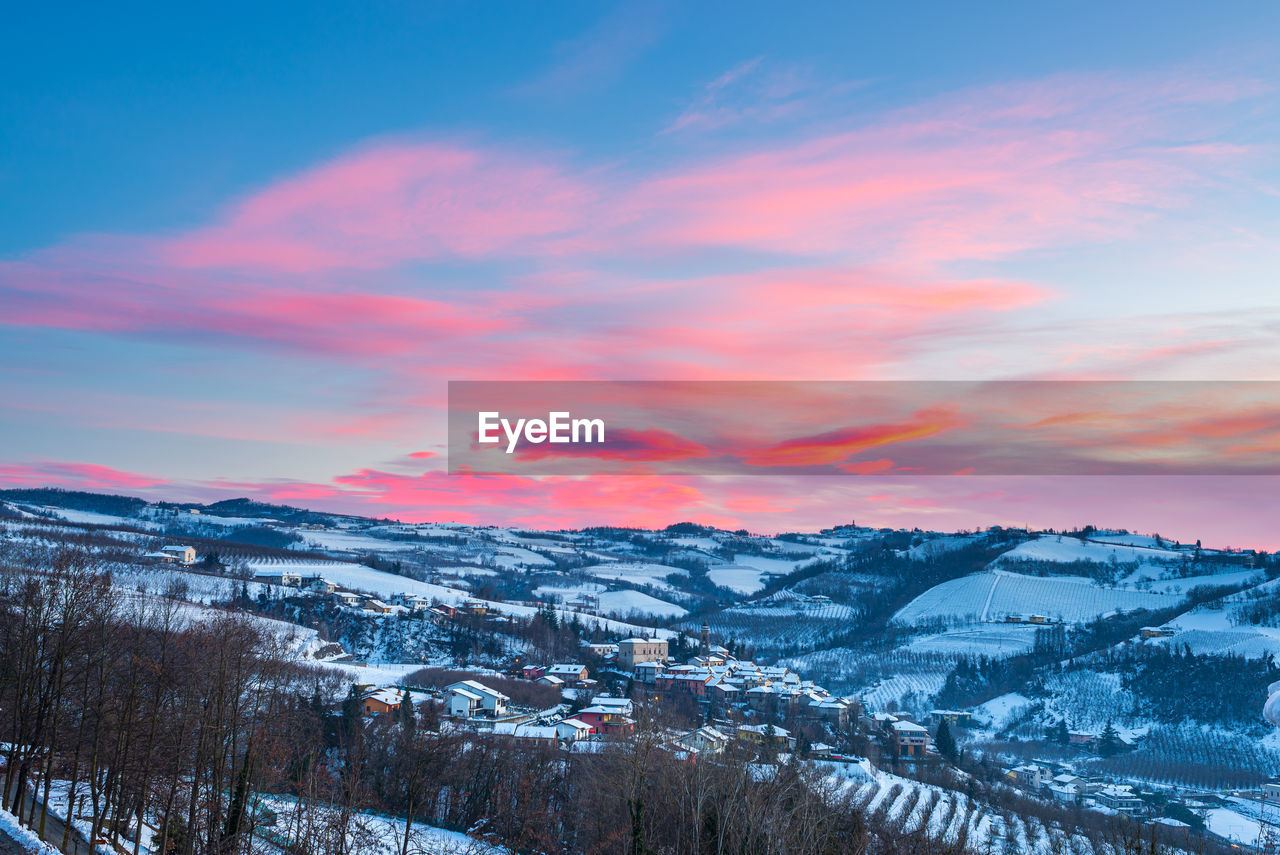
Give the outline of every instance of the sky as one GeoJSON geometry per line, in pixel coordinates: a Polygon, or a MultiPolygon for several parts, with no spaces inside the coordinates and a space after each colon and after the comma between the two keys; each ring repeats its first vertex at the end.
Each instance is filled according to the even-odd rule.
{"type": "MultiPolygon", "coordinates": [[[[551,4],[120,4],[74,10],[30,4],[9,11],[0,56],[0,486],[52,485],[202,501],[240,496],[378,516],[551,527],[693,521],[773,533],[848,522],[933,528],[1105,525],[1236,546],[1280,547],[1270,514],[1274,476],[689,476],[630,473],[595,477],[451,474],[445,468],[448,380],[1279,380],[1280,134],[1274,4],[1051,3],[823,4],[551,4]]],[[[1252,447],[1280,449],[1279,407],[1266,406],[1233,429],[1252,447]]],[[[1157,429],[1165,415],[1156,407],[1142,417],[1157,429]]]]}

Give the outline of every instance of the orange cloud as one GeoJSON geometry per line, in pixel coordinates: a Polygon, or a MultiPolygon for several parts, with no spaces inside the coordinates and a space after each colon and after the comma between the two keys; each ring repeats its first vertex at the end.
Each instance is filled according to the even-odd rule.
{"type": "MultiPolygon", "coordinates": [[[[786,441],[746,455],[743,462],[756,466],[813,466],[839,463],[867,449],[930,437],[962,426],[965,422],[953,407],[932,407],[917,411],[907,422],[852,427],[786,441]]],[[[870,465],[878,465],[880,461],[873,461],[870,465]]]]}

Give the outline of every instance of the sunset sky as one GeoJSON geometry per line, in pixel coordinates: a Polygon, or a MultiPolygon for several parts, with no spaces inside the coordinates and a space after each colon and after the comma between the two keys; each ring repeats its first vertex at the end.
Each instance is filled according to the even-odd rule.
{"type": "MultiPolygon", "coordinates": [[[[1280,380],[1280,60],[1274,48],[1280,9],[1275,3],[807,4],[481,3],[118,5],[12,7],[0,36],[0,487],[47,484],[201,502],[237,496],[402,519],[572,527],[601,523],[658,526],[685,519],[770,533],[846,523],[953,528],[1000,524],[1120,526],[1221,545],[1277,547],[1274,476],[1125,477],[487,476],[446,473],[445,391],[448,380],[740,380],[981,379],[1280,380]]],[[[1241,442],[1280,451],[1280,402],[1236,429],[1241,442]]]]}

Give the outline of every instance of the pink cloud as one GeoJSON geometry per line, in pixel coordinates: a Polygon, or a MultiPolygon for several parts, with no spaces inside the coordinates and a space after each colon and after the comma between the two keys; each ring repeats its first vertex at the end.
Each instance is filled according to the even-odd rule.
{"type": "Polygon", "coordinates": [[[239,203],[220,223],[159,244],[157,255],[177,267],[263,270],[304,273],[342,267],[366,269],[392,266],[406,262],[455,257],[474,258],[503,253],[542,251],[566,231],[580,226],[596,191],[555,167],[526,156],[444,143],[389,143],[369,147],[277,183],[239,203]]]}
{"type": "Polygon", "coordinates": [[[0,466],[0,483],[11,487],[26,486],[53,486],[73,489],[96,490],[141,489],[160,487],[172,483],[167,480],[116,469],[108,466],[83,462],[39,461],[31,463],[16,463],[0,466]]]}

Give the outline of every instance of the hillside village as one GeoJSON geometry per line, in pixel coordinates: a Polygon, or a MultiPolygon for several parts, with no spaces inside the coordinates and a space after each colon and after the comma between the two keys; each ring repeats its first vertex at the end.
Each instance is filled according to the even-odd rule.
{"type": "Polygon", "coordinates": [[[179,603],[199,622],[230,614],[254,620],[328,687],[310,703],[330,731],[363,719],[371,734],[408,726],[465,744],[476,739],[590,763],[622,762],[643,745],[669,763],[807,769],[869,822],[967,851],[1051,849],[1057,830],[1096,843],[1126,820],[1186,852],[1266,841],[1280,810],[1280,741],[1260,715],[1280,647],[1272,556],[1252,550],[1223,550],[1116,531],[939,533],[838,527],[816,533],[767,537],[682,524],[663,531],[534,532],[364,520],[275,507],[168,507],[117,497],[44,492],[36,502],[11,493],[0,498],[0,549],[11,572],[30,572],[72,548],[91,566],[109,571],[112,589],[146,603],[179,603]]]}

